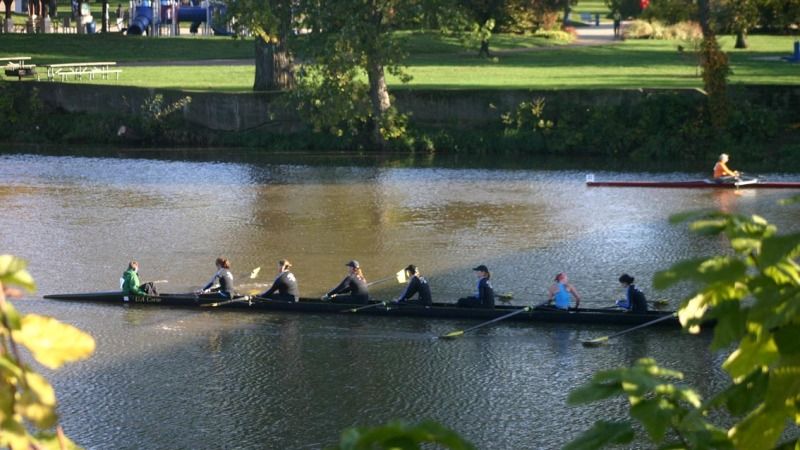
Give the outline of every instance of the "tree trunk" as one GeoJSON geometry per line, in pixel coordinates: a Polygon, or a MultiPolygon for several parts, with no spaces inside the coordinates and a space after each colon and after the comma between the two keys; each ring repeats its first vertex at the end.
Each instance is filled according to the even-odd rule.
{"type": "Polygon", "coordinates": [[[371,106],[372,106],[372,122],[373,127],[372,134],[372,142],[381,149],[385,148],[386,140],[381,132],[381,128],[386,112],[391,108],[391,101],[389,95],[385,77],[385,73],[383,65],[370,59],[368,62],[368,76],[371,106]]]}
{"type": "Polygon", "coordinates": [[[108,0],[102,0],[102,8],[101,13],[102,17],[101,28],[101,32],[104,33],[108,32],[109,28],[108,23],[109,12],[108,9],[109,5],[108,4],[108,0]]]}
{"type": "Polygon", "coordinates": [[[287,90],[292,88],[294,84],[293,62],[285,44],[285,40],[282,40],[278,43],[266,42],[262,37],[257,36],[255,40],[255,65],[256,69],[253,90],[257,91],[274,90],[287,90]]]}
{"type": "Polygon", "coordinates": [[[11,18],[12,16],[12,4],[13,0],[3,0],[3,1],[5,8],[5,19],[7,20],[11,18]]]}
{"type": "Polygon", "coordinates": [[[735,48],[740,49],[744,49],[748,48],[747,38],[746,34],[746,30],[739,30],[741,31],[737,31],[736,36],[735,48]]]}

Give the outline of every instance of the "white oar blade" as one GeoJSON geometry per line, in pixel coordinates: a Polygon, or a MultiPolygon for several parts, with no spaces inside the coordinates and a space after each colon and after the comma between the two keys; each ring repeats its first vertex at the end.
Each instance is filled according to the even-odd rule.
{"type": "Polygon", "coordinates": [[[403,284],[407,282],[408,280],[407,278],[405,269],[403,269],[396,273],[396,279],[399,284],[403,284]]]}

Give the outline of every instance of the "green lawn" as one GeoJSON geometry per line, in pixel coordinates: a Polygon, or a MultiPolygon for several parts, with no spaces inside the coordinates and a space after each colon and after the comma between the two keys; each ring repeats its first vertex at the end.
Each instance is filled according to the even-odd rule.
{"type": "Polygon", "coordinates": [[[149,61],[194,60],[227,58],[236,59],[254,58],[254,46],[252,40],[237,40],[227,37],[184,36],[177,38],[152,38],[140,36],[126,36],[116,33],[98,34],[90,35],[66,34],[36,35],[18,34],[0,34],[0,56],[13,56],[18,55],[31,56],[36,65],[59,63],[99,61],[149,61]]]}
{"type": "MultiPolygon", "coordinates": [[[[651,87],[701,87],[696,58],[687,52],[677,52],[679,41],[631,40],[615,45],[595,47],[577,47],[545,48],[500,54],[495,61],[483,59],[465,51],[456,41],[430,33],[408,33],[410,54],[408,72],[414,77],[409,85],[402,86],[394,77],[389,79],[394,88],[485,88],[492,89],[515,88],[628,88],[651,87]]],[[[157,61],[252,57],[252,41],[235,41],[229,38],[165,38],[159,39],[117,36],[61,36],[56,40],[49,40],[46,50],[38,51],[35,40],[23,39],[21,35],[0,35],[0,56],[23,54],[33,56],[36,64],[73,61],[112,60],[118,61],[149,60],[157,61]]],[[[164,66],[124,67],[120,80],[83,82],[194,90],[247,92],[251,89],[254,70],[252,66],[206,66],[164,66]]],[[[722,48],[730,53],[733,72],[730,78],[732,83],[781,84],[800,84],[800,64],[790,64],[774,58],[791,54],[793,37],[750,36],[751,49],[733,50],[733,37],[721,37],[722,48]]],[[[529,36],[502,36],[492,48],[534,47],[544,44],[529,36]]]]}

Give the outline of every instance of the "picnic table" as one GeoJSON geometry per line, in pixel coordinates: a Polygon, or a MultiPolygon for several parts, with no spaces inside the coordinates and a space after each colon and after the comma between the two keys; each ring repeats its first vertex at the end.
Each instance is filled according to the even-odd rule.
{"type": "Polygon", "coordinates": [[[0,58],[0,65],[5,61],[4,71],[6,76],[15,76],[20,79],[24,76],[33,76],[36,72],[36,65],[27,63],[31,60],[31,57],[25,56],[15,56],[13,57],[0,58]]]}
{"type": "Polygon", "coordinates": [[[92,80],[99,75],[101,79],[108,79],[110,74],[115,74],[117,79],[119,79],[119,74],[123,71],[120,69],[115,69],[116,62],[89,62],[85,63],[76,63],[54,64],[46,65],[46,76],[48,81],[54,81],[56,77],[60,77],[61,81],[65,81],[72,75],[76,80],[81,79],[85,76],[92,80]]]}

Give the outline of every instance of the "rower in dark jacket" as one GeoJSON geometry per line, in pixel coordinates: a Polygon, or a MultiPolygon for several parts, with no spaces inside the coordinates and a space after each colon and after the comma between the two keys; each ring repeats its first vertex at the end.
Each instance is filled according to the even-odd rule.
{"type": "Polygon", "coordinates": [[[367,282],[359,265],[358,261],[352,260],[345,265],[349,268],[347,275],[338,286],[333,289],[323,296],[323,300],[329,300],[336,303],[357,304],[366,304],[369,300],[369,295],[367,282]]]}
{"type": "Polygon", "coordinates": [[[626,293],[626,298],[614,302],[618,306],[624,308],[628,311],[635,313],[646,313],[648,309],[646,297],[634,284],[635,279],[628,274],[624,274],[618,279],[626,293]]]}
{"type": "Polygon", "coordinates": [[[396,301],[399,303],[418,304],[429,306],[432,302],[430,287],[426,279],[422,277],[417,267],[413,264],[405,267],[405,272],[406,276],[409,280],[406,288],[396,301]],[[413,300],[411,298],[418,293],[418,298],[413,300]]]}
{"type": "Polygon", "coordinates": [[[225,298],[233,298],[235,294],[234,289],[234,280],[233,275],[230,270],[231,265],[228,259],[220,257],[216,259],[215,264],[218,270],[217,271],[212,278],[197,294],[216,294],[225,298]]]}
{"type": "Polygon", "coordinates": [[[494,292],[490,282],[491,275],[488,269],[485,265],[479,265],[473,269],[478,280],[477,284],[476,293],[474,296],[467,297],[459,299],[457,305],[460,307],[467,307],[494,308],[494,292]]]}
{"type": "Polygon", "coordinates": [[[287,260],[280,260],[278,263],[279,267],[278,274],[270,288],[258,296],[260,297],[293,302],[299,301],[299,292],[296,279],[294,275],[290,270],[292,264],[287,260]]]}

